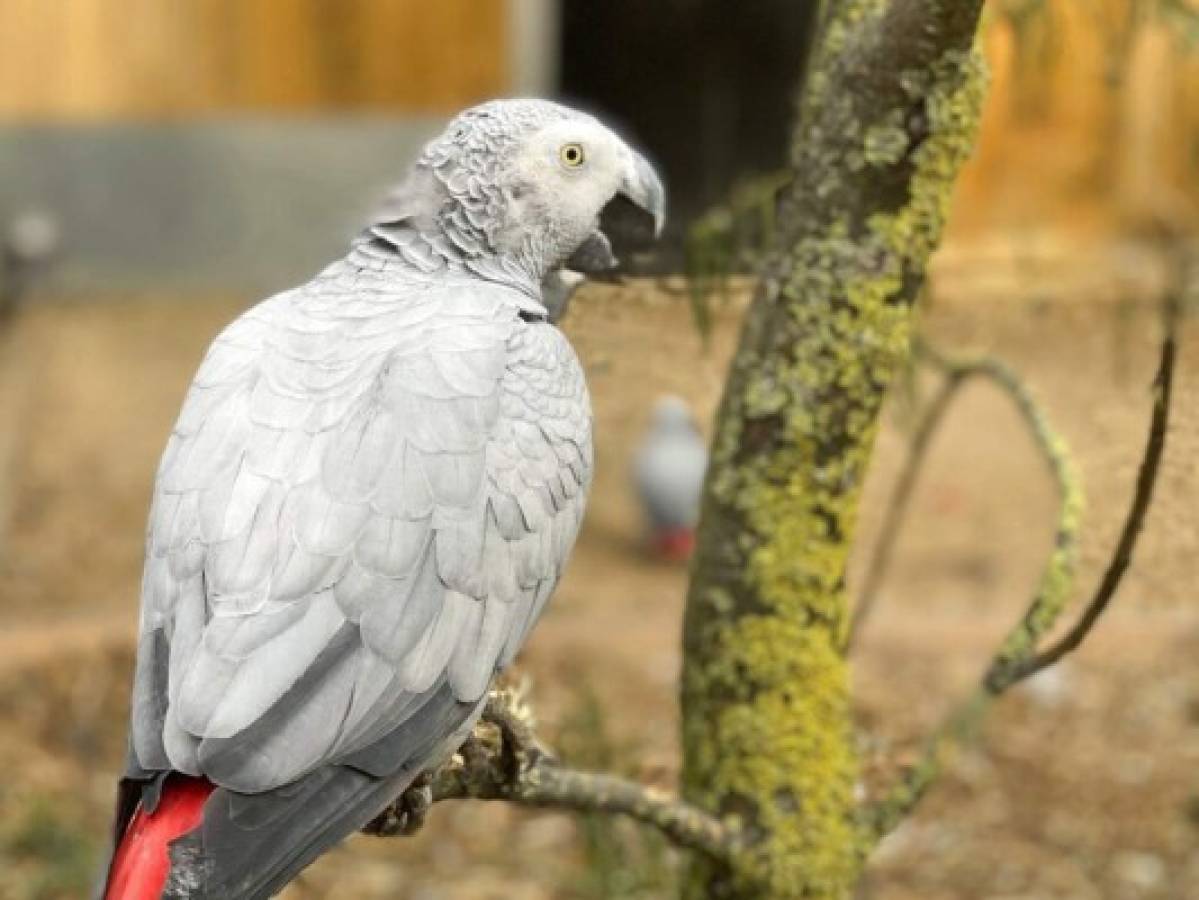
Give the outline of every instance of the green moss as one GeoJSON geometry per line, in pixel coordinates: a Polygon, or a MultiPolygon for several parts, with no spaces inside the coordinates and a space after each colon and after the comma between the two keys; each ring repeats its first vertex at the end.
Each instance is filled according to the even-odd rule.
{"type": "MultiPolygon", "coordinates": [[[[908,197],[892,211],[875,213],[856,226],[844,219],[796,241],[765,286],[767,303],[782,305],[785,325],[770,333],[750,323],[730,384],[713,453],[708,505],[730,511],[740,529],[712,529],[701,536],[700,556],[740,570],[733,589],[699,571],[688,607],[704,613],[690,632],[684,682],[685,789],[690,799],[742,821],[749,844],[721,889],[736,897],[839,898],[850,896],[861,857],[853,797],[857,771],[851,731],[847,663],[842,653],[848,624],[844,579],[862,483],[871,454],[883,392],[908,353],[913,294],[943,227],[954,177],[972,145],[983,89],[982,64],[973,53],[946,53],[930,72],[903,81],[923,90],[929,132],[913,150],[894,113],[858,128],[859,158],[871,166],[894,165],[911,154],[908,197]],[[771,436],[758,446],[761,429],[771,436]]],[[[847,167],[830,158],[821,192],[833,196],[847,188],[847,167]]],[[[713,873],[700,861],[692,880],[692,897],[711,896],[713,873]]]]}
{"type": "MultiPolygon", "coordinates": [[[[602,900],[615,897],[646,900],[675,894],[677,890],[677,865],[667,841],[659,831],[610,814],[592,812],[579,815],[575,821],[582,848],[583,870],[570,886],[571,894],[585,900],[602,900]]],[[[614,739],[609,730],[608,718],[600,700],[586,682],[579,682],[572,706],[561,721],[555,746],[562,758],[575,768],[587,771],[635,773],[643,754],[637,745],[614,739]]]]}

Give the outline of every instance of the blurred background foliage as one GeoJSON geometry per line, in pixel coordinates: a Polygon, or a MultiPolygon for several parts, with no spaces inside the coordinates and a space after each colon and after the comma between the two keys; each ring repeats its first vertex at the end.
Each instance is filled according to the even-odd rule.
{"type": "MultiPolygon", "coordinates": [[[[597,900],[614,897],[647,898],[670,896],[676,892],[678,853],[657,830],[643,827],[626,820],[598,814],[583,814],[578,819],[579,836],[583,847],[585,866],[576,886],[580,896],[597,900]]],[[[563,761],[578,769],[613,773],[636,777],[641,769],[642,749],[635,740],[613,738],[601,698],[585,685],[579,688],[573,706],[558,725],[560,730],[556,749],[563,761]]]]}

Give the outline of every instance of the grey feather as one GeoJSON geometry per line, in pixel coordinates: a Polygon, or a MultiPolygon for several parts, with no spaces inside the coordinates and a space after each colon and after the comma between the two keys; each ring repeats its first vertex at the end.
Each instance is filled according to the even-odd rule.
{"type": "Polygon", "coordinates": [[[404,442],[392,457],[371,500],[372,508],[386,516],[413,519],[423,519],[429,517],[433,510],[433,499],[430,486],[421,463],[420,452],[410,443],[404,442]]]}
{"type": "Polygon", "coordinates": [[[489,597],[482,601],[463,597],[468,612],[467,620],[461,627],[461,634],[451,654],[448,667],[448,677],[454,696],[465,701],[479,700],[484,694],[496,670],[498,658],[508,636],[511,622],[511,605],[497,597],[489,597]]]}
{"type": "Polygon", "coordinates": [[[268,592],[269,600],[276,602],[285,602],[300,599],[333,586],[340,578],[348,560],[342,557],[308,551],[300,546],[298,540],[289,527],[280,527],[275,561],[268,592]]]}
{"type": "Polygon", "coordinates": [[[444,672],[457,643],[470,620],[472,605],[480,601],[454,591],[444,591],[435,618],[414,647],[405,654],[398,664],[397,673],[400,684],[409,692],[422,693],[430,688],[444,672]]]}
{"type": "Polygon", "coordinates": [[[162,736],[167,710],[167,695],[157,687],[167,682],[169,645],[161,629],[156,628],[142,635],[139,644],[134,676],[133,705],[131,713],[131,748],[138,765],[147,770],[168,768],[170,764],[163,746],[162,736]]]}
{"type": "Polygon", "coordinates": [[[356,543],[353,554],[355,561],[367,570],[389,578],[399,578],[408,576],[419,561],[430,536],[430,519],[411,519],[377,515],[371,516],[356,543]]]}
{"type": "MultiPolygon", "coordinates": [[[[363,642],[373,652],[397,665],[403,661],[428,632],[440,611],[443,589],[433,564],[433,548],[430,540],[421,558],[421,564],[412,575],[397,584],[397,590],[387,603],[365,606],[360,615],[363,642]]],[[[343,600],[343,606],[348,604],[349,600],[343,600]]],[[[398,669],[392,673],[399,675],[398,669]]]]}

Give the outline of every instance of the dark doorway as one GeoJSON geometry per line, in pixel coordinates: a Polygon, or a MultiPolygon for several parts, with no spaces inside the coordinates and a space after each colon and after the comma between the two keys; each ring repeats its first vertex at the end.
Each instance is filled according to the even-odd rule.
{"type": "Polygon", "coordinates": [[[818,3],[812,0],[609,0],[566,0],[562,1],[561,91],[565,100],[594,111],[621,127],[657,160],[667,180],[671,203],[670,246],[678,250],[687,221],[726,196],[732,184],[748,175],[776,170],[785,163],[787,133],[793,119],[793,98],[818,3]]]}

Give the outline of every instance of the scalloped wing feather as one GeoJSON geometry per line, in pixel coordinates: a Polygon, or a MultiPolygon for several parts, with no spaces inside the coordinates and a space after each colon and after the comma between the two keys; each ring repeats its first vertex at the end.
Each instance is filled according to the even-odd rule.
{"type": "Polygon", "coordinates": [[[441,684],[459,702],[478,702],[496,671],[515,656],[557,582],[581,520],[591,467],[590,412],[580,366],[564,337],[551,326],[524,324],[506,290],[467,280],[450,289],[362,285],[326,278],[267,301],[234,322],[215,340],[190,390],[160,466],[148,529],[142,627],[145,647],[165,660],[142,665],[136,687],[133,745],[139,763],[202,773],[239,790],[264,790],[290,781],[320,765],[355,755],[398,729],[441,684]]]}

